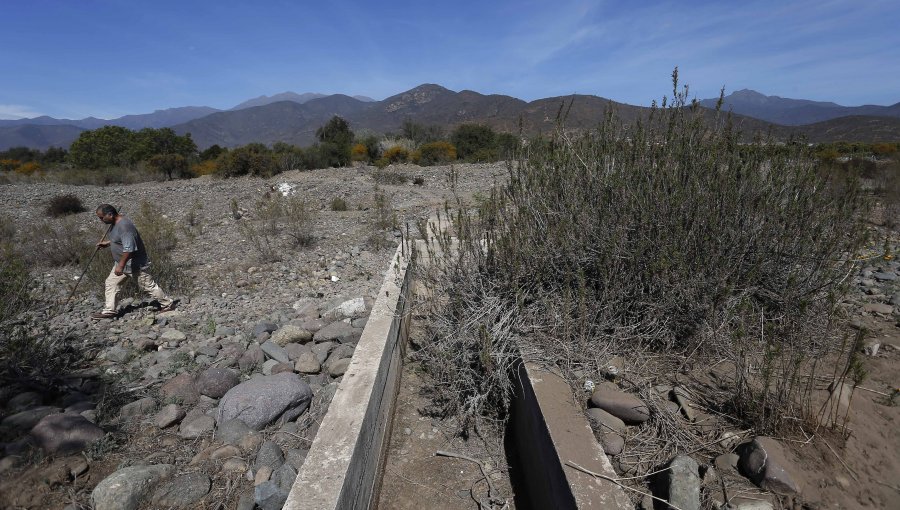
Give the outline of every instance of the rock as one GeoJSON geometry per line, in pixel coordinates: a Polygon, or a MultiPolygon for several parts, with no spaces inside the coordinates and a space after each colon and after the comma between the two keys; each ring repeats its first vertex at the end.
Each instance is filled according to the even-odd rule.
{"type": "Polygon", "coordinates": [[[273,474],[272,479],[283,491],[290,492],[292,486],[297,476],[297,471],[289,463],[285,463],[273,474]]]}
{"type": "Polygon", "coordinates": [[[693,408],[691,406],[691,399],[686,389],[679,386],[677,386],[672,389],[671,395],[674,401],[678,404],[680,409],[686,418],[690,421],[694,421],[695,415],[693,408]]]}
{"type": "Polygon", "coordinates": [[[270,340],[262,344],[261,348],[264,353],[272,359],[282,363],[287,363],[290,361],[287,352],[279,345],[275,343],[270,340]]]}
{"type": "Polygon", "coordinates": [[[186,334],[176,329],[167,329],[160,335],[159,339],[166,342],[173,342],[178,343],[186,340],[187,338],[186,334]]]}
{"type": "Polygon", "coordinates": [[[220,441],[227,444],[236,444],[246,435],[252,432],[252,429],[243,421],[239,419],[230,419],[228,420],[219,422],[219,426],[215,436],[216,440],[220,441]]]}
{"type": "Polygon", "coordinates": [[[625,441],[623,437],[617,433],[609,431],[605,431],[600,434],[600,443],[605,453],[609,455],[617,455],[621,453],[624,448],[625,441]]]}
{"type": "Polygon", "coordinates": [[[889,281],[894,281],[898,279],[898,275],[893,272],[875,272],[872,276],[874,279],[880,282],[889,281]]]}
{"type": "Polygon", "coordinates": [[[211,460],[219,460],[232,458],[236,458],[241,456],[241,450],[237,446],[231,445],[224,445],[212,451],[207,457],[211,460]]]}
{"type": "Polygon", "coordinates": [[[165,406],[156,414],[155,421],[156,426],[162,429],[178,423],[185,417],[186,413],[178,404],[169,404],[165,406]]]}
{"type": "Polygon", "coordinates": [[[310,352],[304,352],[297,359],[294,366],[296,371],[305,374],[315,374],[321,372],[321,365],[314,353],[310,352]]]}
{"type": "Polygon", "coordinates": [[[229,337],[235,335],[235,331],[232,327],[217,325],[214,331],[214,336],[221,338],[225,337],[229,337]]]}
{"type": "Polygon", "coordinates": [[[156,406],[155,400],[151,397],[145,397],[125,405],[120,409],[119,416],[127,418],[137,418],[145,416],[154,410],[156,406]]]}
{"type": "Polygon", "coordinates": [[[238,364],[241,371],[248,372],[253,370],[264,362],[265,357],[259,345],[250,345],[239,359],[238,364]]]}
{"type": "Polygon", "coordinates": [[[737,468],[739,457],[736,453],[728,453],[717,456],[714,461],[715,468],[721,473],[738,473],[737,468]]]}
{"type": "Polygon", "coordinates": [[[329,322],[323,319],[316,318],[303,321],[299,326],[315,334],[317,332],[329,324],[329,322]]]}
{"type": "Polygon", "coordinates": [[[10,455],[0,459],[0,476],[4,473],[9,470],[17,467],[23,463],[23,459],[18,456],[14,456],[10,455]]]}
{"type": "Polygon", "coordinates": [[[194,404],[199,400],[200,394],[196,387],[193,375],[185,372],[174,377],[161,386],[160,392],[165,402],[172,402],[184,404],[194,404]]]}
{"type": "Polygon", "coordinates": [[[880,303],[867,303],[863,305],[863,309],[865,312],[882,314],[884,315],[888,315],[892,314],[894,309],[892,305],[880,303]]]}
{"type": "Polygon", "coordinates": [[[157,465],[124,467],[104,479],[96,486],[91,495],[94,510],[132,510],[137,509],[146,496],[156,485],[159,481],[169,476],[174,469],[173,465],[157,464],[157,465]]]}
{"type": "Polygon", "coordinates": [[[240,449],[245,452],[257,451],[259,447],[263,441],[263,438],[261,434],[255,431],[251,431],[250,433],[242,437],[237,444],[240,449]]]}
{"type": "Polygon", "coordinates": [[[335,341],[341,343],[349,343],[354,342],[359,339],[361,331],[342,321],[332,323],[317,331],[313,338],[315,342],[335,341]]]}
{"type": "Polygon", "coordinates": [[[263,375],[272,375],[273,368],[281,363],[278,360],[270,359],[263,363],[262,370],[263,375]]]}
{"type": "Polygon", "coordinates": [[[114,346],[106,351],[105,356],[107,360],[117,363],[124,363],[128,361],[131,357],[130,352],[126,349],[120,346],[114,346]]]}
{"type": "Polygon", "coordinates": [[[271,333],[277,331],[278,327],[275,323],[268,321],[262,321],[255,325],[252,331],[252,336],[257,337],[266,333],[271,333]]]}
{"type": "Polygon", "coordinates": [[[71,413],[53,414],[44,417],[31,429],[30,434],[36,445],[50,455],[66,455],[82,451],[98,440],[105,436],[105,432],[100,428],[79,414],[71,413]]]}
{"type": "Polygon", "coordinates": [[[199,501],[211,491],[211,480],[206,474],[199,472],[191,472],[174,478],[160,485],[153,494],[151,501],[154,506],[165,508],[187,508],[199,501]]]}
{"type": "Polygon", "coordinates": [[[185,419],[181,424],[179,428],[179,436],[190,439],[200,437],[215,430],[215,420],[213,417],[206,415],[201,415],[193,419],[185,419]]]}
{"type": "Polygon", "coordinates": [[[243,459],[237,458],[230,458],[225,461],[220,472],[242,473],[247,471],[248,467],[247,463],[243,459]]]}
{"type": "Polygon", "coordinates": [[[341,344],[336,346],[332,349],[330,354],[325,364],[331,363],[338,360],[352,358],[356,348],[352,345],[345,344],[341,344]]]}
{"type": "Polygon", "coordinates": [[[256,504],[253,491],[249,491],[241,495],[236,506],[236,510],[255,510],[256,504]]]}
{"type": "Polygon", "coordinates": [[[8,401],[6,405],[6,408],[14,412],[18,412],[27,408],[40,406],[43,402],[43,397],[40,393],[31,391],[33,392],[25,392],[17,394],[8,401]]]}
{"type": "Polygon", "coordinates": [[[286,452],[285,457],[285,462],[289,463],[295,470],[299,472],[305,460],[309,450],[291,449],[286,452]]]}
{"type": "Polygon", "coordinates": [[[254,496],[256,504],[261,510],[281,510],[287,500],[288,492],[283,490],[273,481],[267,481],[254,488],[254,496]]]}
{"type": "Polygon", "coordinates": [[[668,500],[670,504],[683,510],[700,510],[700,488],[699,467],[696,461],[688,456],[681,455],[676,457],[670,462],[667,474],[668,482],[668,500]]]}
{"type": "Polygon", "coordinates": [[[591,408],[587,410],[587,414],[593,423],[596,423],[603,430],[610,431],[621,434],[626,431],[627,427],[623,421],[601,409],[597,408],[591,408]]]}
{"type": "Polygon", "coordinates": [[[237,385],[240,381],[238,374],[231,370],[225,368],[211,367],[202,371],[196,379],[195,386],[200,394],[215,398],[220,398],[226,394],[228,390],[237,385]]]}
{"type": "Polygon", "coordinates": [[[649,409],[640,399],[622,391],[610,383],[604,383],[597,386],[591,398],[591,403],[595,406],[622,420],[626,423],[633,424],[641,423],[649,419],[649,409]]]}
{"type": "Polygon", "coordinates": [[[719,441],[719,445],[724,448],[728,450],[732,449],[740,443],[741,437],[737,434],[731,431],[725,431],[722,435],[719,441]]]}
{"type": "Polygon", "coordinates": [[[328,341],[329,342],[324,342],[315,344],[311,349],[316,356],[316,358],[320,363],[324,363],[328,358],[330,353],[333,349],[336,343],[328,341]]]}
{"type": "Polygon", "coordinates": [[[21,411],[5,418],[0,423],[3,427],[20,430],[30,430],[39,422],[44,418],[49,415],[60,413],[62,409],[52,406],[40,406],[34,408],[21,411]]]}
{"type": "Polygon", "coordinates": [[[323,319],[334,321],[339,321],[347,318],[352,319],[361,317],[365,315],[367,311],[366,303],[363,297],[359,297],[357,298],[345,301],[338,305],[330,309],[323,314],[323,319]]]}
{"type": "Polygon", "coordinates": [[[800,494],[800,489],[789,472],[792,471],[792,467],[783,452],[780,444],[775,439],[763,436],[758,436],[749,443],[744,444],[739,450],[738,470],[758,486],[769,491],[784,495],[800,494]]]}
{"type": "Polygon", "coordinates": [[[308,407],[313,394],[308,384],[299,375],[292,373],[281,373],[276,375],[258,377],[242,383],[229,390],[221,400],[218,408],[217,421],[222,422],[236,418],[243,420],[251,429],[259,430],[286,412],[295,411],[298,415],[308,407]]]}
{"type": "Polygon", "coordinates": [[[294,325],[286,325],[279,329],[271,336],[270,341],[278,345],[283,347],[288,344],[293,343],[305,343],[311,341],[313,336],[311,332],[294,325]]]}
{"type": "Polygon", "coordinates": [[[254,486],[258,486],[265,482],[269,480],[273,472],[272,468],[267,466],[263,466],[258,468],[256,474],[254,478],[254,486]]]}
{"type": "Polygon", "coordinates": [[[284,456],[280,446],[272,441],[264,441],[260,447],[254,463],[254,468],[258,469],[264,466],[269,467],[272,471],[276,471],[284,462],[284,456]]]}
{"type": "Polygon", "coordinates": [[[278,363],[270,368],[270,373],[272,375],[284,372],[293,372],[295,366],[291,363],[278,363]]]}
{"type": "Polygon", "coordinates": [[[865,355],[875,357],[876,356],[881,346],[880,342],[871,339],[865,341],[862,350],[865,355]]]}
{"type": "Polygon", "coordinates": [[[337,360],[329,362],[327,368],[328,368],[328,372],[331,377],[338,377],[344,375],[349,366],[353,359],[347,358],[343,359],[337,360]]]}
{"type": "Polygon", "coordinates": [[[296,361],[303,353],[307,353],[312,352],[309,344],[288,343],[284,348],[288,355],[290,361],[296,361]]]}

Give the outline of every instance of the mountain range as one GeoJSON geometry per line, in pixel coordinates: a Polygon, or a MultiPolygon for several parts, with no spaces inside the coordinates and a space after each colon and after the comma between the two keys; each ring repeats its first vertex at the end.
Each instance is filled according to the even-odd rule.
{"type": "MultiPolygon", "coordinates": [[[[378,133],[397,132],[405,120],[448,128],[464,123],[482,123],[501,131],[516,132],[520,129],[529,135],[552,131],[562,107],[567,109],[566,126],[574,129],[587,128],[596,124],[610,105],[627,122],[646,114],[647,108],[614,102],[598,96],[582,95],[544,98],[529,102],[506,95],[486,95],[468,90],[455,92],[434,84],[425,84],[379,101],[363,96],[331,95],[287,92],[251,99],[225,111],[207,107],[181,107],[105,120],[92,117],[76,120],[41,117],[32,119],[0,120],[0,151],[17,145],[45,149],[51,146],[67,147],[84,129],[95,129],[104,125],[118,125],[132,129],[170,127],[180,134],[190,133],[200,149],[216,144],[231,147],[253,142],[271,143],[281,141],[303,146],[315,142],[315,130],[335,115],[345,117],[355,131],[378,133]]],[[[794,134],[804,136],[811,142],[847,140],[864,142],[900,140],[900,105],[846,107],[832,103],[768,96],[746,89],[725,96],[723,110],[732,112],[735,125],[749,136],[757,132],[768,132],[782,140],[794,134]]],[[[717,99],[707,99],[699,102],[709,110],[706,114],[711,120],[717,99]]]]}

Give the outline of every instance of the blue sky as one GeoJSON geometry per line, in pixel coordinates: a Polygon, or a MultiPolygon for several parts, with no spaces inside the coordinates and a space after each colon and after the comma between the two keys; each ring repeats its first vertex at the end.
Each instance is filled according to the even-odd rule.
{"type": "Polygon", "coordinates": [[[436,83],[451,89],[506,94],[527,100],[574,93],[598,95],[633,104],[645,104],[670,92],[669,76],[674,66],[698,98],[715,97],[723,85],[728,92],[747,87],[771,95],[833,101],[846,105],[891,104],[900,101],[900,4],[897,0],[652,2],[648,1],[372,1],[238,1],[0,0],[0,119],[43,115],[71,118],[93,116],[108,118],[177,106],[203,105],[227,109],[249,98],[286,91],[359,94],[381,99],[423,83],[436,83]]]}

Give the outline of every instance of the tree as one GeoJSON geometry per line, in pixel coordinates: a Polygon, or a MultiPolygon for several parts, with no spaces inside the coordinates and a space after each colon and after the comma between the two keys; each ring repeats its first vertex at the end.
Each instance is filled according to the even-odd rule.
{"type": "Polygon", "coordinates": [[[227,149],[224,149],[217,144],[215,144],[210,147],[199,153],[199,160],[204,161],[215,160],[223,153],[227,151],[227,149]]]}
{"type": "Polygon", "coordinates": [[[148,162],[149,166],[157,171],[167,175],[168,180],[171,180],[175,177],[184,177],[189,175],[187,159],[179,154],[158,154],[151,157],[148,162]]]}
{"type": "Polygon", "coordinates": [[[484,125],[474,124],[462,124],[455,129],[451,136],[451,141],[456,148],[459,159],[483,161],[490,158],[491,152],[496,152],[496,133],[489,127],[484,125]]]}
{"type": "Polygon", "coordinates": [[[78,167],[97,168],[112,166],[119,166],[129,163],[128,155],[133,146],[134,132],[126,128],[118,126],[105,126],[101,128],[82,132],[69,148],[69,161],[78,167]]]}
{"type": "Polygon", "coordinates": [[[353,140],[353,134],[347,121],[338,116],[334,116],[330,121],[323,126],[317,129],[316,135],[320,143],[318,150],[320,151],[323,161],[328,166],[332,166],[336,167],[348,165],[351,161],[351,147],[353,140]]]}
{"type": "Polygon", "coordinates": [[[135,133],[132,147],[129,153],[129,161],[133,163],[139,161],[147,160],[156,155],[164,155],[177,154],[187,159],[196,153],[197,148],[189,133],[184,136],[179,136],[170,128],[155,129],[151,128],[145,128],[135,133]]]}
{"type": "Polygon", "coordinates": [[[220,173],[227,177],[246,175],[254,175],[268,177],[277,173],[277,168],[271,154],[265,145],[258,143],[252,143],[247,145],[222,154],[217,161],[218,168],[220,173]]]}

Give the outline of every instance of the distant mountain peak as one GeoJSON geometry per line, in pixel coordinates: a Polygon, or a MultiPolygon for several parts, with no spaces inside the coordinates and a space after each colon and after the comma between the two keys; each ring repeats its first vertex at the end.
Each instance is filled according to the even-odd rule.
{"type": "Polygon", "coordinates": [[[270,96],[264,95],[243,102],[230,109],[237,110],[265,105],[277,102],[286,101],[290,101],[302,104],[314,99],[326,97],[325,94],[309,92],[300,94],[290,91],[287,91],[270,96]]]}

